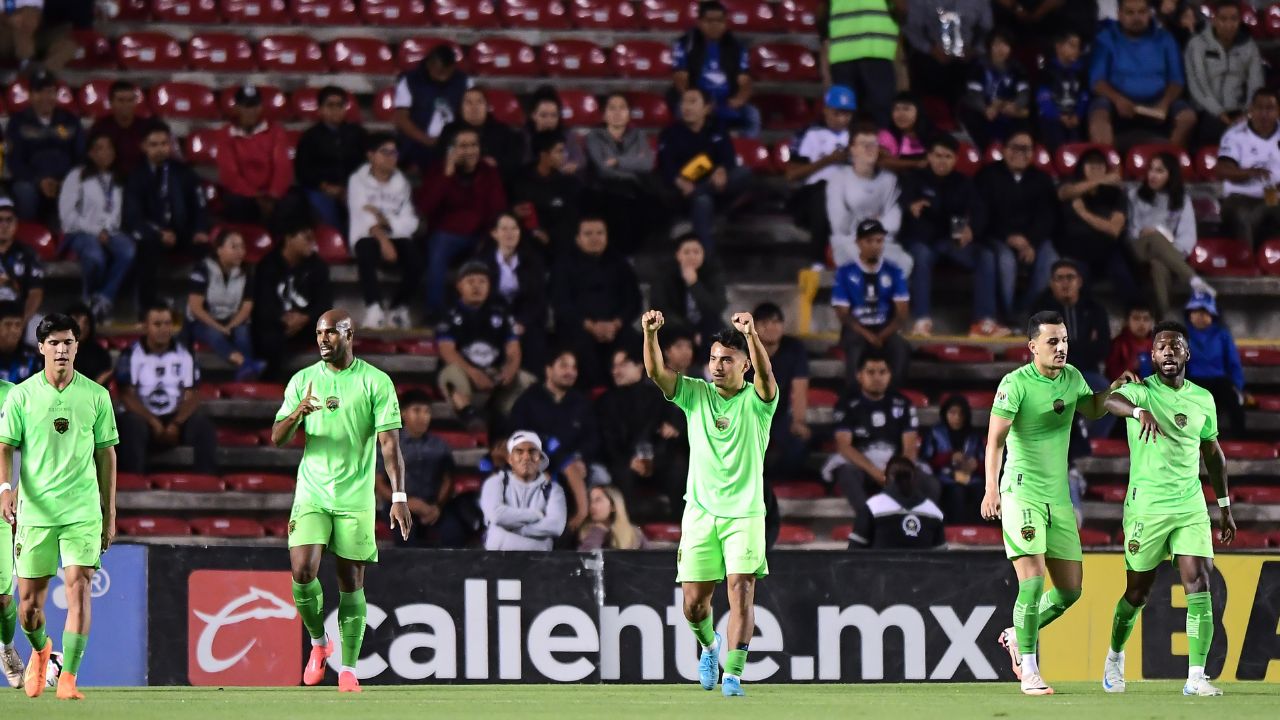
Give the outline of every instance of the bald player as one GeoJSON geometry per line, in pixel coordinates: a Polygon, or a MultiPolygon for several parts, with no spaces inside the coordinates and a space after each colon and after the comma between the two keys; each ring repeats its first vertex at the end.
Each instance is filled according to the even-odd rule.
{"type": "Polygon", "coordinates": [[[375,533],[375,453],[380,449],[392,491],[390,526],[407,540],[411,523],[404,483],[404,465],[399,443],[400,411],[394,385],[385,373],[353,355],[354,323],[346,312],[334,309],[321,315],[314,333],[322,360],[294,374],[286,387],[284,400],[272,428],[272,443],[278,447],[288,444],[300,427],[306,438],[288,530],[295,604],[312,641],[312,650],[303,675],[305,685],[316,685],[324,678],[326,662],[333,652],[333,644],[324,631],[323,593],[317,575],[323,550],[328,549],[335,557],[339,591],[338,620],[341,648],[339,692],[361,692],[355,670],[366,625],[366,603],[363,589],[366,564],[378,561],[375,533]]]}

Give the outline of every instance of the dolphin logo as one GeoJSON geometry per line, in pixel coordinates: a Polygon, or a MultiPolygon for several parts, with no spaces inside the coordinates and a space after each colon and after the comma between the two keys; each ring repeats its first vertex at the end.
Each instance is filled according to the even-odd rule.
{"type": "Polygon", "coordinates": [[[213,648],[217,633],[221,628],[251,620],[280,619],[290,620],[297,616],[296,607],[270,592],[250,585],[249,592],[228,602],[221,610],[212,615],[193,610],[194,614],[207,624],[200,635],[197,646],[197,660],[201,670],[210,673],[222,672],[239,662],[257,644],[257,639],[252,640],[232,656],[225,658],[216,658],[213,648]],[[246,606],[260,601],[268,604],[245,610],[241,610],[246,606]]]}

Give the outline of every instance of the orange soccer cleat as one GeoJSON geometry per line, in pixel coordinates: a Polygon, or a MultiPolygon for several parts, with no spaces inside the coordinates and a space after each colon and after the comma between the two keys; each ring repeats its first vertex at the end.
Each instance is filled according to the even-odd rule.
{"type": "Polygon", "coordinates": [[[304,669],[303,681],[306,686],[313,686],[319,684],[324,678],[326,662],[333,652],[333,645],[326,635],[324,645],[313,645],[308,661],[304,669]]]}
{"type": "Polygon", "coordinates": [[[340,672],[339,679],[339,692],[353,692],[357,693],[362,692],[358,680],[353,672],[348,671],[340,672]]]}
{"type": "Polygon", "coordinates": [[[60,674],[57,689],[57,698],[61,700],[82,700],[85,696],[77,690],[76,683],[76,675],[65,671],[60,674]]]}
{"type": "Polygon", "coordinates": [[[40,697],[46,686],[46,674],[52,650],[52,639],[46,639],[45,648],[33,652],[27,666],[24,682],[26,695],[32,698],[40,697]]]}

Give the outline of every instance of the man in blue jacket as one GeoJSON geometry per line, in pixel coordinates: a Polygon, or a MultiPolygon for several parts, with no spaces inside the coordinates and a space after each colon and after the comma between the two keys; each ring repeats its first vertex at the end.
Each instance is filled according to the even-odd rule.
{"type": "Polygon", "coordinates": [[[1220,320],[1218,309],[1213,296],[1203,293],[1194,293],[1185,308],[1188,325],[1187,337],[1191,354],[1186,367],[1186,378],[1210,392],[1220,412],[1228,416],[1231,437],[1239,437],[1244,431],[1243,391],[1245,382],[1242,365],[1234,339],[1226,324],[1220,320]]]}
{"type": "Polygon", "coordinates": [[[1118,22],[1107,22],[1097,36],[1089,79],[1095,98],[1090,106],[1089,131],[1093,142],[1114,145],[1117,126],[1120,131],[1143,129],[1167,133],[1171,143],[1185,148],[1196,123],[1195,110],[1180,97],[1186,83],[1181,53],[1173,36],[1153,22],[1151,7],[1147,0],[1120,0],[1118,22]]]}

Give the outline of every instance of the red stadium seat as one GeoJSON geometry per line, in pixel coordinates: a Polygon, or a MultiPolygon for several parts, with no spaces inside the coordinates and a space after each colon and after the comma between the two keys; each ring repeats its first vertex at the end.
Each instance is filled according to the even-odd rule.
{"type": "Polygon", "coordinates": [[[356,339],[355,346],[356,353],[362,356],[369,355],[386,355],[395,354],[397,349],[397,345],[396,341],[373,337],[361,337],[356,339]]]}
{"type": "Polygon", "coordinates": [[[258,432],[252,431],[228,428],[217,428],[216,432],[217,442],[218,446],[231,447],[257,447],[260,443],[258,432]]]}
{"type": "Polygon", "coordinates": [[[831,389],[818,387],[810,386],[807,395],[809,406],[815,408],[834,408],[839,401],[840,397],[839,393],[831,389]]]}
{"type": "MultiPolygon", "coordinates": [[[[234,231],[239,232],[245,240],[246,260],[251,263],[258,263],[270,250],[273,243],[271,236],[264,227],[251,224],[224,224],[214,228],[212,233],[216,238],[221,232],[234,231]]],[[[227,392],[224,385],[224,396],[230,397],[227,392]]],[[[238,382],[231,385],[240,385],[238,382]]]]}
{"type": "Polygon", "coordinates": [[[1252,504],[1274,505],[1280,503],[1280,486],[1270,485],[1255,485],[1251,486],[1237,486],[1230,489],[1237,502],[1252,504]]]}
{"type": "Polygon", "coordinates": [[[265,529],[261,523],[254,519],[234,517],[203,517],[191,519],[191,525],[196,535],[227,538],[256,538],[265,536],[265,529]]]}
{"type": "Polygon", "coordinates": [[[149,475],[151,483],[157,490],[177,492],[212,493],[222,492],[225,488],[222,479],[216,476],[190,473],[165,473],[149,475]]]}
{"type": "Polygon", "coordinates": [[[155,86],[151,92],[151,106],[155,113],[166,118],[202,120],[215,120],[221,117],[213,90],[201,84],[186,82],[168,82],[155,86]]]}
{"type": "MultiPolygon", "coordinates": [[[[305,434],[300,429],[284,447],[286,449],[302,449],[305,444],[305,434]]],[[[266,447],[275,447],[271,440],[271,428],[263,428],[260,434],[262,441],[262,445],[266,447]]]]}
{"type": "Polygon", "coordinates": [[[1003,544],[1003,536],[1000,528],[992,525],[959,525],[946,527],[944,532],[947,542],[952,545],[982,547],[999,546],[1003,544]]]}
{"type": "Polygon", "coordinates": [[[733,137],[732,141],[739,164],[758,174],[770,174],[775,172],[770,153],[767,147],[758,140],[742,137],[733,137]]]}
{"type": "Polygon", "coordinates": [[[1001,359],[1005,361],[1014,362],[1023,364],[1031,362],[1032,356],[1030,349],[1024,345],[1020,345],[1007,348],[1000,355],[1001,359]]]}
{"type": "Polygon", "coordinates": [[[781,171],[785,166],[791,162],[792,149],[790,140],[783,140],[774,144],[771,150],[771,159],[775,166],[781,171]]]}
{"type": "MultiPolygon", "coordinates": [[[[275,121],[290,121],[295,113],[289,98],[276,87],[257,84],[256,88],[262,99],[263,116],[267,119],[275,121]]],[[[218,94],[218,105],[223,116],[229,120],[233,118],[236,106],[235,97],[239,87],[225,87],[218,94]]]]}
{"type": "Polygon", "coordinates": [[[49,229],[40,223],[29,221],[20,221],[16,233],[16,239],[21,243],[33,249],[42,261],[50,262],[57,259],[58,249],[58,243],[49,229]]]}
{"type": "Polygon", "coordinates": [[[77,48],[73,57],[68,64],[68,68],[78,70],[88,70],[110,68],[115,67],[116,59],[111,42],[108,38],[93,30],[72,30],[72,38],[76,44],[77,48]]]}
{"type": "Polygon", "coordinates": [[[290,493],[294,491],[296,483],[294,477],[288,475],[256,473],[229,474],[224,478],[228,490],[247,492],[270,493],[290,493]]]}
{"type": "Polygon", "coordinates": [[[150,19],[151,10],[149,0],[120,0],[117,4],[117,13],[113,19],[122,22],[129,22],[144,21],[150,19]]]}
{"type": "Polygon", "coordinates": [[[188,162],[197,165],[216,165],[217,154],[216,131],[209,129],[195,129],[185,140],[184,154],[188,162]]]}
{"type": "Polygon", "coordinates": [[[1161,153],[1169,153],[1178,158],[1183,172],[1183,177],[1192,177],[1193,166],[1190,156],[1180,147],[1174,145],[1158,144],[1138,144],[1130,148],[1125,159],[1124,174],[1127,179],[1134,180],[1140,180],[1144,177],[1151,158],[1161,153]]]}
{"type": "Polygon", "coordinates": [[[1239,349],[1242,365],[1247,366],[1258,366],[1269,367],[1280,366],[1280,349],[1257,347],[1248,347],[1239,349]]]}
{"type": "Polygon", "coordinates": [[[1251,248],[1245,243],[1230,238],[1200,238],[1188,259],[1189,264],[1201,274],[1213,276],[1234,276],[1243,277],[1258,276],[1260,272],[1254,260],[1251,248]]]}
{"type": "Polygon", "coordinates": [[[1231,545],[1224,544],[1220,539],[1216,530],[1212,533],[1214,546],[1220,549],[1228,548],[1235,549],[1264,549],[1270,546],[1270,534],[1262,531],[1245,529],[1237,530],[1234,541],[1231,545]]]}
{"type": "Polygon", "coordinates": [[[252,46],[249,41],[240,35],[229,33],[199,33],[191,37],[187,46],[187,52],[190,63],[194,70],[212,72],[241,73],[252,71],[256,65],[252,46]]]}
{"type": "Polygon", "coordinates": [[[1254,399],[1257,405],[1258,410],[1266,412],[1280,412],[1280,395],[1271,395],[1255,394],[1254,399]]]}
{"type": "Polygon", "coordinates": [[[816,537],[813,531],[807,526],[791,523],[783,523],[780,528],[778,538],[776,542],[779,546],[796,545],[805,545],[815,542],[816,537]]]}
{"type": "Polygon", "coordinates": [[[177,518],[166,517],[133,516],[117,518],[117,529],[121,535],[136,537],[154,537],[187,536],[192,534],[192,529],[187,521],[177,518]]]}
{"type": "Polygon", "coordinates": [[[1088,485],[1086,496],[1105,502],[1112,503],[1120,503],[1124,501],[1127,491],[1126,485],[1110,483],[1105,484],[1099,483],[1092,483],[1088,485]]]}
{"type": "Polygon", "coordinates": [[[977,148],[967,143],[961,143],[957,155],[956,170],[962,174],[972,177],[982,166],[982,154],[977,148]]]}
{"type": "Polygon", "coordinates": [[[222,398],[279,401],[283,397],[285,388],[282,384],[267,382],[228,382],[221,385],[222,398]]]}
{"type": "Polygon", "coordinates": [[[795,33],[811,34],[817,29],[818,0],[784,0],[780,4],[784,21],[788,30],[795,33]]]}
{"type": "Polygon", "coordinates": [[[619,43],[613,48],[611,64],[616,73],[623,78],[669,79],[673,70],[672,52],[670,44],[646,40],[628,40],[619,43]]]}
{"type": "Polygon", "coordinates": [[[435,434],[447,443],[452,450],[459,450],[472,449],[483,446],[474,433],[458,431],[438,431],[435,434]]]}
{"type": "Polygon", "coordinates": [[[289,24],[291,20],[286,0],[222,0],[222,13],[228,24],[237,25],[278,25],[289,24]]]}
{"type": "Polygon", "coordinates": [[[394,74],[396,70],[391,49],[380,40],[374,38],[349,37],[332,40],[327,46],[326,59],[334,72],[386,75],[394,74]]]}
{"type": "MultiPolygon", "coordinates": [[[[438,355],[438,350],[435,340],[430,338],[406,338],[401,340],[397,344],[397,352],[404,354],[434,357],[438,355]]],[[[424,388],[433,398],[439,393],[434,386],[428,386],[424,388]]]]}
{"type": "Polygon", "coordinates": [[[279,516],[265,519],[261,521],[263,527],[268,537],[287,538],[290,519],[286,516],[279,516]]]}
{"type": "Polygon", "coordinates": [[[1079,529],[1079,533],[1081,544],[1086,547],[1094,547],[1107,546],[1112,544],[1110,534],[1105,531],[1095,528],[1084,527],[1079,529]]]}
{"type": "MultiPolygon", "coordinates": [[[[289,99],[291,110],[290,114],[307,121],[314,121],[319,119],[318,88],[299,88],[292,93],[289,99]]],[[[360,108],[349,94],[345,119],[350,122],[357,123],[361,121],[360,108]]],[[[231,92],[234,96],[234,87],[231,92]]]]}
{"type": "Polygon", "coordinates": [[[644,24],[649,30],[661,31],[684,31],[696,22],[696,5],[688,0],[640,0],[639,11],[644,24]]]}
{"type": "Polygon", "coordinates": [[[1069,177],[1073,175],[1080,156],[1089,149],[1098,149],[1106,154],[1110,165],[1115,168],[1119,168],[1121,164],[1121,159],[1118,153],[1114,148],[1101,144],[1079,142],[1077,143],[1067,143],[1060,146],[1054,155],[1054,162],[1058,175],[1062,177],[1069,177]]]}
{"type": "Polygon", "coordinates": [[[183,70],[186,66],[186,56],[182,46],[177,40],[166,34],[158,32],[131,32],[119,36],[116,42],[116,60],[125,70],[166,71],[183,70]]]}
{"type": "Polygon", "coordinates": [[[360,24],[358,10],[355,0],[293,0],[291,14],[301,25],[349,26],[360,24]]]}
{"type": "Polygon", "coordinates": [[[734,33],[752,32],[771,33],[781,31],[783,23],[783,12],[781,8],[775,9],[773,3],[762,0],[724,0],[728,26],[734,33]]]}
{"type": "Polygon", "coordinates": [[[313,39],[299,35],[269,35],[260,40],[257,47],[259,64],[263,71],[276,72],[320,74],[329,72],[321,46],[313,39]]]}
{"type": "Polygon", "coordinates": [[[1193,159],[1193,166],[1195,174],[1200,180],[1209,182],[1214,180],[1214,174],[1218,152],[1218,145],[1201,147],[1196,153],[1193,159]]]}
{"type": "Polygon", "coordinates": [[[453,481],[452,496],[456,497],[463,494],[479,492],[483,484],[484,478],[478,475],[469,474],[454,477],[453,481]]]}
{"type": "Polygon", "coordinates": [[[842,524],[833,528],[830,534],[830,539],[839,542],[848,542],[853,532],[853,526],[850,524],[842,524]]]}
{"type": "Polygon", "coordinates": [[[540,49],[542,67],[548,75],[565,77],[598,78],[610,76],[611,72],[604,50],[595,44],[586,40],[556,39],[547,42],[540,49]]]}
{"type": "Polygon", "coordinates": [[[1252,441],[1243,441],[1221,440],[1220,444],[1224,453],[1228,459],[1247,460],[1270,460],[1277,458],[1277,447],[1272,443],[1252,441]]]}
{"type": "Polygon", "coordinates": [[[525,29],[563,30],[572,27],[572,17],[567,3],[563,0],[503,0],[498,11],[501,23],[504,27],[525,29]]]}
{"type": "MultiPolygon", "coordinates": [[[[217,384],[209,382],[202,382],[196,386],[197,394],[204,401],[221,399],[221,393],[220,388],[217,384]]],[[[195,348],[198,350],[201,348],[195,348]]]]}
{"type": "MultiPolygon", "coordinates": [[[[561,89],[559,93],[562,107],[561,116],[563,124],[568,127],[592,127],[601,124],[601,108],[595,96],[579,90],[561,89]]],[[[571,138],[570,143],[576,140],[571,138]]]]}
{"type": "Polygon", "coordinates": [[[818,80],[817,56],[805,46],[781,43],[767,43],[755,46],[752,50],[752,59],[753,75],[761,81],[790,82],[809,82],[818,80]]]}
{"type": "Polygon", "coordinates": [[[360,13],[365,24],[379,26],[390,26],[420,28],[430,24],[429,10],[424,0],[362,0],[360,13]]]}
{"type": "Polygon", "coordinates": [[[992,407],[994,400],[994,390],[964,390],[953,393],[964,397],[973,410],[988,410],[992,407]]]}
{"type": "Polygon", "coordinates": [[[620,27],[633,27],[638,26],[637,12],[634,4],[628,0],[572,0],[569,11],[575,27],[583,29],[605,30],[610,31],[620,27]]]}
{"type": "Polygon", "coordinates": [[[153,0],[151,6],[151,14],[154,20],[160,22],[190,24],[218,24],[222,23],[217,0],[153,0]]]}
{"type": "Polygon", "coordinates": [[[967,363],[972,364],[989,363],[994,361],[994,357],[990,349],[979,346],[945,343],[922,345],[917,350],[922,354],[927,355],[937,360],[950,363],[967,363]]]}
{"type": "MultiPolygon", "coordinates": [[[[109,89],[115,80],[103,79],[94,79],[83,85],[77,95],[77,105],[85,113],[96,119],[110,113],[110,96],[109,89]]],[[[150,115],[150,110],[147,106],[146,94],[139,88],[135,94],[138,100],[137,114],[144,117],[150,115]]]]}
{"type": "Polygon", "coordinates": [[[116,484],[117,490],[126,492],[151,490],[151,485],[149,479],[145,475],[133,473],[117,473],[117,479],[116,484]]]}
{"type": "Polygon", "coordinates": [[[439,25],[483,29],[499,27],[499,20],[495,0],[432,0],[431,14],[439,25]]]}
{"type": "MultiPolygon", "coordinates": [[[[1052,176],[1056,176],[1058,172],[1054,164],[1052,155],[1044,146],[1036,145],[1034,149],[1033,164],[1042,171],[1052,176]]],[[[1003,145],[997,142],[989,145],[984,154],[983,160],[984,164],[991,164],[1004,162],[1003,145]]]]}
{"type": "Polygon", "coordinates": [[[826,494],[826,488],[822,483],[814,481],[792,481],[773,484],[773,489],[777,498],[784,499],[810,500],[824,498],[826,494]]]}
{"type": "Polygon", "coordinates": [[[124,350],[140,339],[140,335],[135,333],[122,333],[103,337],[104,340],[109,349],[120,350],[124,350]]]}
{"type": "Polygon", "coordinates": [[[920,97],[921,108],[924,114],[937,129],[944,132],[954,132],[959,129],[951,109],[944,99],[931,96],[920,97]]]}
{"type": "Polygon", "coordinates": [[[327,265],[345,264],[352,260],[347,242],[338,230],[326,225],[320,225],[314,229],[317,245],[317,254],[327,265]]]}
{"type": "Polygon", "coordinates": [[[1280,5],[1272,4],[1266,7],[1265,17],[1261,19],[1265,34],[1271,37],[1280,37],[1280,5]]]}
{"type": "Polygon", "coordinates": [[[376,93],[373,100],[372,111],[374,119],[383,122],[390,121],[395,110],[394,103],[395,87],[381,89],[376,93]]]}
{"type": "Polygon", "coordinates": [[[679,523],[667,522],[656,522],[643,525],[642,530],[648,540],[665,543],[675,543],[679,541],[681,533],[681,526],[679,523]]]}
{"type": "Polygon", "coordinates": [[[444,38],[428,37],[416,37],[403,40],[396,51],[395,63],[400,70],[407,71],[417,68],[423,59],[436,47],[443,44],[450,44],[454,49],[456,58],[460,63],[464,58],[465,54],[462,47],[455,42],[444,38]]]}
{"type": "Polygon", "coordinates": [[[471,51],[470,62],[478,74],[500,76],[538,76],[541,72],[534,48],[515,38],[501,37],[486,37],[475,44],[471,51]]]}
{"type": "Polygon", "coordinates": [[[920,391],[908,388],[901,388],[899,391],[910,403],[913,407],[922,408],[929,406],[929,400],[926,394],[920,391]]]}
{"type": "Polygon", "coordinates": [[[1099,457],[1112,458],[1129,456],[1129,451],[1127,440],[1122,439],[1104,438],[1090,438],[1090,446],[1092,455],[1099,457]]]}
{"type": "Polygon", "coordinates": [[[1262,272],[1268,275],[1280,275],[1280,238],[1270,238],[1262,243],[1257,252],[1256,261],[1262,272]]]}
{"type": "Polygon", "coordinates": [[[500,122],[513,127],[522,125],[525,120],[524,110],[515,94],[507,90],[492,88],[484,88],[483,93],[488,102],[491,114],[500,122]]]}
{"type": "Polygon", "coordinates": [[[789,94],[759,95],[753,99],[753,103],[761,112],[764,126],[772,130],[798,131],[813,123],[815,115],[807,100],[799,95],[789,94]]]}

